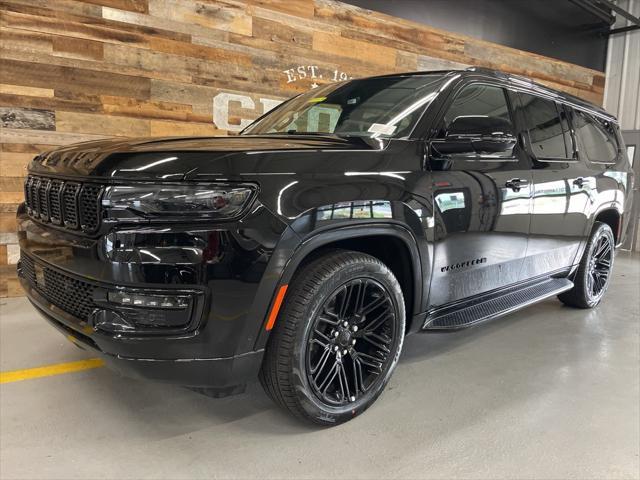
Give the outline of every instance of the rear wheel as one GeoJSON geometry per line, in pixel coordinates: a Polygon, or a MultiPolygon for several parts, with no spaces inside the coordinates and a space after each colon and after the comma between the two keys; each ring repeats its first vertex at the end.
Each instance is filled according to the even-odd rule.
{"type": "Polygon", "coordinates": [[[558,298],[567,305],[580,308],[592,308],[600,302],[609,285],[613,263],[615,242],[611,228],[606,223],[596,222],[575,276],[574,287],[570,290],[559,295],[558,298]]]}
{"type": "Polygon", "coordinates": [[[363,412],[377,399],[388,381],[400,355],[405,327],[405,308],[400,285],[390,270],[376,258],[359,252],[337,250],[326,253],[307,264],[295,275],[268,344],[260,376],[261,384],[274,401],[298,417],[323,425],[332,425],[344,422],[363,412]]]}

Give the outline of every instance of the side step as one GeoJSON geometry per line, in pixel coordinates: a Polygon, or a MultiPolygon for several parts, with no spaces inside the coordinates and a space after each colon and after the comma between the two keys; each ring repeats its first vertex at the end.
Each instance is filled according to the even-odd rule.
{"type": "Polygon", "coordinates": [[[468,327],[515,311],[542,300],[559,294],[572,288],[574,284],[568,278],[549,278],[533,284],[529,283],[522,286],[511,287],[483,298],[467,301],[450,306],[446,306],[428,315],[422,328],[424,330],[450,330],[468,327]]]}

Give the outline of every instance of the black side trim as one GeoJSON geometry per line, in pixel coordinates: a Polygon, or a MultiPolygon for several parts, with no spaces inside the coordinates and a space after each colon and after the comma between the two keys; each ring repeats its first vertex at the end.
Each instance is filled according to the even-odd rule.
{"type": "Polygon", "coordinates": [[[423,325],[423,330],[447,330],[463,328],[507,314],[570,289],[573,287],[573,282],[566,278],[546,278],[546,279],[510,287],[485,297],[479,301],[469,301],[440,309],[433,312],[428,316],[423,325]]]}

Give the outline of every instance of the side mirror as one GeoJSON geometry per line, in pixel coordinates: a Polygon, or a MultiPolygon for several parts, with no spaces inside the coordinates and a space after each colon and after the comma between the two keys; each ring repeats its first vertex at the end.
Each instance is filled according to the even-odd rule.
{"type": "Polygon", "coordinates": [[[517,137],[513,135],[511,123],[499,117],[479,116],[462,116],[457,118],[449,125],[444,138],[431,140],[431,157],[436,160],[490,160],[494,159],[511,160],[516,159],[514,151],[517,144],[517,137]]]}

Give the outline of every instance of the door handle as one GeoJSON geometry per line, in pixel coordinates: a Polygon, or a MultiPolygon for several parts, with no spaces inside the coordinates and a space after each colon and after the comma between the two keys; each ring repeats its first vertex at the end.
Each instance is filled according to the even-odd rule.
{"type": "Polygon", "coordinates": [[[526,187],[529,183],[527,180],[518,178],[514,178],[514,179],[509,180],[505,183],[505,187],[517,192],[522,188],[526,187]]]}
{"type": "Polygon", "coordinates": [[[585,182],[583,178],[581,177],[579,177],[575,179],[572,183],[579,188],[581,188],[583,187],[585,182]]]}

